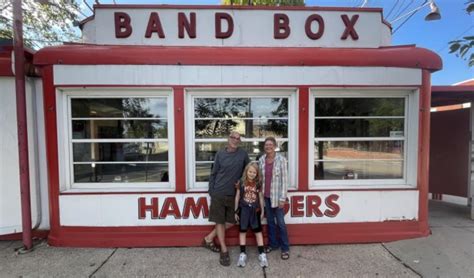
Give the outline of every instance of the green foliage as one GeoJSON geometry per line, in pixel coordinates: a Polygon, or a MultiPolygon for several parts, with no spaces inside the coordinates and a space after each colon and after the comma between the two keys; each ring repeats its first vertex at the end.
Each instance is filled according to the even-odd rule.
{"type": "Polygon", "coordinates": [[[303,6],[305,5],[304,0],[222,0],[222,5],[242,5],[261,6],[303,6]]]}
{"type": "MultiPolygon", "coordinates": [[[[47,1],[29,0],[23,0],[22,4],[23,16],[23,29],[25,45],[31,48],[36,49],[48,45],[52,45],[59,44],[65,41],[76,41],[80,38],[77,27],[72,26],[74,22],[77,22],[80,10],[79,5],[75,0],[51,0],[47,1]]],[[[0,5],[0,39],[13,39],[13,34],[12,28],[13,20],[13,10],[11,2],[9,0],[6,4],[0,5]]]]}
{"type": "MultiPolygon", "coordinates": [[[[468,61],[468,65],[473,68],[474,64],[474,53],[472,53],[472,51],[474,44],[474,36],[466,36],[461,39],[454,40],[449,42],[450,48],[450,49],[449,53],[453,53],[457,56],[463,59],[468,61]]],[[[466,10],[469,15],[474,11],[474,0],[469,0],[471,1],[466,2],[466,10]]]]}

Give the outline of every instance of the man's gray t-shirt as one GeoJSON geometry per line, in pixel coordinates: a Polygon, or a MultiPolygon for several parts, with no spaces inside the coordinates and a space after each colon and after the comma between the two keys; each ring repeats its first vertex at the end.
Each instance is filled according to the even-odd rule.
{"type": "Polygon", "coordinates": [[[250,161],[249,157],[246,151],[238,147],[237,150],[233,152],[229,152],[225,149],[218,151],[215,158],[214,163],[209,180],[209,194],[212,196],[231,196],[235,195],[235,183],[241,178],[244,168],[250,161]]]}

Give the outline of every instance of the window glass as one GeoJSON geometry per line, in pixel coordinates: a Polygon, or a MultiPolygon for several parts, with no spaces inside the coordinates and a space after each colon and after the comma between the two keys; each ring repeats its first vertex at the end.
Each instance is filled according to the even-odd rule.
{"type": "Polygon", "coordinates": [[[243,118],[247,117],[252,118],[257,118],[288,117],[288,98],[195,98],[195,118],[243,118]]]}
{"type": "Polygon", "coordinates": [[[361,98],[342,97],[340,98],[315,98],[315,116],[349,117],[358,116],[404,116],[405,106],[405,98],[367,98],[359,97],[361,98]]]}
{"type": "Polygon", "coordinates": [[[75,98],[71,100],[72,116],[74,118],[152,118],[167,118],[167,102],[166,98],[75,98]]]}
{"type": "Polygon", "coordinates": [[[231,131],[238,131],[243,137],[250,138],[265,138],[269,136],[288,138],[288,120],[274,119],[252,119],[248,120],[232,119],[226,120],[195,120],[195,132],[196,138],[226,138],[231,131]]]}
{"type": "Polygon", "coordinates": [[[396,119],[374,119],[315,119],[315,137],[399,137],[403,137],[404,129],[404,118],[396,119]]]}
{"type": "Polygon", "coordinates": [[[73,139],[106,139],[129,138],[167,138],[167,120],[72,120],[73,135],[73,139]]]}
{"type": "Polygon", "coordinates": [[[93,161],[113,162],[116,161],[155,161],[166,162],[168,159],[168,144],[159,142],[136,142],[118,143],[114,142],[112,143],[73,143],[73,155],[74,161],[80,162],[93,161]]]}
{"type": "Polygon", "coordinates": [[[366,160],[364,161],[319,161],[315,163],[315,178],[318,180],[333,180],[376,179],[399,179],[403,178],[403,161],[379,160],[366,160]]]}
{"type": "Polygon", "coordinates": [[[168,165],[166,164],[147,163],[143,164],[131,163],[109,164],[90,163],[86,164],[74,164],[74,181],[77,183],[128,183],[167,182],[169,181],[168,170],[168,165]]]}
{"type": "Polygon", "coordinates": [[[336,98],[330,97],[316,97],[314,101],[314,177],[315,181],[332,180],[404,179],[405,175],[404,171],[406,138],[405,129],[406,122],[405,115],[405,97],[340,97],[336,98]]]}
{"type": "Polygon", "coordinates": [[[71,137],[73,173],[72,177],[74,183],[153,183],[169,181],[169,171],[167,101],[167,97],[147,97],[135,98],[129,97],[119,98],[102,98],[98,97],[82,98],[71,97],[71,137]]]}
{"type": "Polygon", "coordinates": [[[210,172],[217,152],[226,147],[228,138],[231,131],[236,131],[241,134],[242,140],[240,147],[247,151],[251,160],[256,160],[264,153],[263,146],[265,137],[272,136],[276,138],[278,146],[277,151],[288,158],[289,116],[288,105],[290,97],[216,97],[212,98],[208,97],[194,97],[194,140],[195,162],[193,166],[195,175],[194,182],[208,182],[210,172]]]}

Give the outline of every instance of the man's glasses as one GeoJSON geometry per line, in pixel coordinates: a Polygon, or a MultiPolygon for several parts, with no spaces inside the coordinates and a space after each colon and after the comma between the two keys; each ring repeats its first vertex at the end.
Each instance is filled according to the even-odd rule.
{"type": "Polygon", "coordinates": [[[229,138],[237,141],[240,141],[240,137],[230,136],[229,137],[229,138]]]}

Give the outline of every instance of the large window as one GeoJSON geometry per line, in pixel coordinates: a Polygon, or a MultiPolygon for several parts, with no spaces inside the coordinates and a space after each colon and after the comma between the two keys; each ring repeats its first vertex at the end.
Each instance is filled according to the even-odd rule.
{"type": "Polygon", "coordinates": [[[125,189],[123,188],[171,189],[170,181],[173,177],[171,158],[172,143],[170,139],[170,98],[169,93],[160,92],[140,91],[126,93],[122,91],[83,92],[80,94],[73,91],[63,94],[65,105],[67,106],[65,127],[67,131],[67,139],[65,155],[69,159],[66,181],[71,189],[80,189],[89,188],[93,189],[110,188],[125,189]]]}
{"type": "Polygon", "coordinates": [[[413,93],[408,92],[380,91],[350,92],[343,90],[339,92],[335,90],[330,92],[313,92],[312,105],[312,162],[313,167],[312,172],[313,186],[321,186],[370,185],[408,185],[413,182],[413,164],[417,157],[409,154],[416,147],[416,129],[411,129],[416,123],[416,113],[410,110],[415,106],[413,93]]]}
{"type": "Polygon", "coordinates": [[[278,146],[277,150],[294,163],[294,126],[292,112],[294,103],[292,91],[286,90],[277,90],[273,91],[229,92],[211,93],[191,91],[187,102],[191,108],[188,114],[188,121],[192,126],[192,133],[187,137],[191,139],[189,143],[192,158],[188,159],[189,189],[193,190],[207,190],[209,177],[217,151],[225,148],[230,131],[238,131],[242,137],[241,147],[247,151],[251,160],[257,160],[263,153],[263,142],[266,137],[271,136],[276,138],[278,146]]]}

